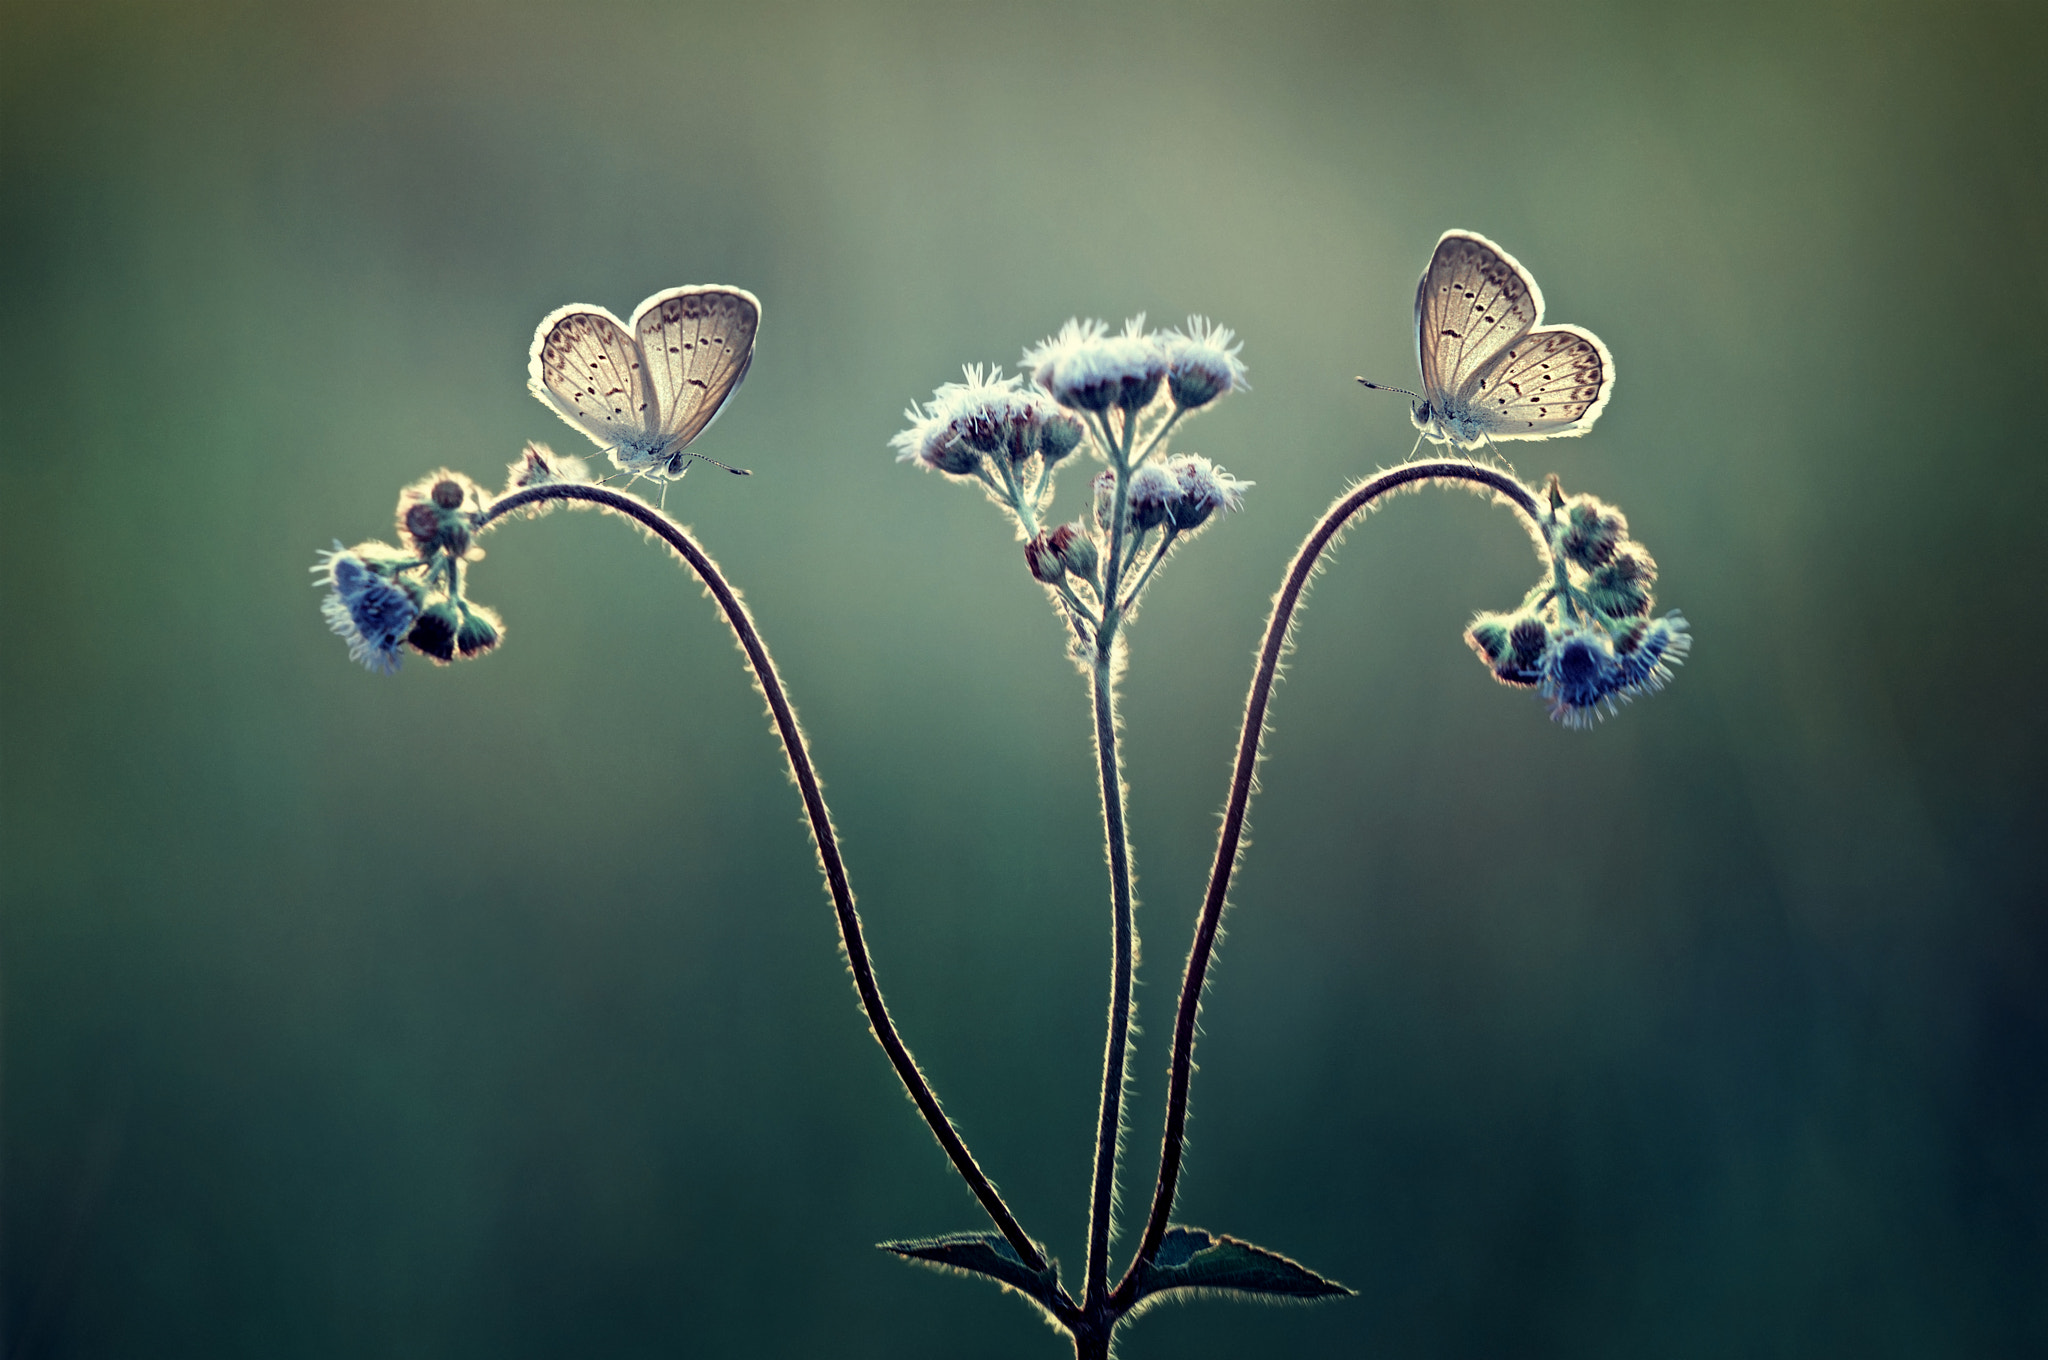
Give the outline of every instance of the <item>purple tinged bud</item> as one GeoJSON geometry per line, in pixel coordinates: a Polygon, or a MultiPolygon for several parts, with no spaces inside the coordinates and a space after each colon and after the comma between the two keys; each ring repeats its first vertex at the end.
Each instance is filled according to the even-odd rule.
{"type": "Polygon", "coordinates": [[[1075,522],[1056,527],[1049,536],[1049,543],[1068,571],[1091,582],[1095,579],[1099,562],[1097,546],[1082,524],[1075,522]]]}
{"type": "Polygon", "coordinates": [[[1042,533],[1027,542],[1024,547],[1024,555],[1028,570],[1034,578],[1047,585],[1056,585],[1065,577],[1066,569],[1060,554],[1050,541],[1050,535],[1042,533]]]}
{"type": "Polygon", "coordinates": [[[435,506],[427,503],[419,503],[411,506],[405,513],[404,524],[407,533],[419,544],[424,547],[432,545],[440,533],[441,519],[435,506]]]}
{"type": "Polygon", "coordinates": [[[423,556],[443,552],[460,558],[469,554],[472,524],[485,506],[481,488],[465,475],[444,470],[404,488],[397,509],[398,527],[423,556]]]}

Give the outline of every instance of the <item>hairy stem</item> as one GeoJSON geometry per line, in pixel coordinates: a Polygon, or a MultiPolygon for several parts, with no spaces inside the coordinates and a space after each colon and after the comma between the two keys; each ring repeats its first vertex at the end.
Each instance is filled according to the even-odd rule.
{"type": "Polygon", "coordinates": [[[1121,1137],[1135,947],[1130,873],[1116,728],[1111,622],[1098,644],[1092,674],[1094,720],[1113,908],[1114,958],[1094,1173],[1091,1196],[1083,1311],[1102,1309],[1107,1291],[1108,1254],[1116,1193],[1116,1166],[1121,1137]]]}
{"type": "Polygon", "coordinates": [[[1295,614],[1320,558],[1352,518],[1380,497],[1407,485],[1433,480],[1460,481],[1490,488],[1515,505],[1533,524],[1540,523],[1541,512],[1535,494],[1511,475],[1491,467],[1458,458],[1405,463],[1377,474],[1340,496],[1304,541],[1290,565],[1275,600],[1255,666],[1212,872],[1188,959],[1174,1027],[1167,1110],[1159,1175],[1148,1222],[1134,1261],[1116,1289],[1115,1302],[1126,1307],[1135,1294],[1138,1263],[1152,1259],[1170,1222],[1182,1160],[1200,1000],[1239,851],[1244,823],[1255,780],[1269,699],[1295,614]]]}
{"type": "Polygon", "coordinates": [[[682,557],[716,601],[737,638],[780,735],[793,779],[799,788],[827,886],[836,911],[842,945],[871,1030],[929,1128],[1000,1232],[1028,1268],[1042,1272],[1048,1265],[960,1137],[890,1019],[864,940],[860,920],[829,814],[798,720],[748,610],[712,561],[679,524],[637,497],[588,483],[552,483],[514,491],[487,508],[476,526],[479,530],[510,512],[551,501],[583,501],[598,505],[640,523],[682,557]]]}

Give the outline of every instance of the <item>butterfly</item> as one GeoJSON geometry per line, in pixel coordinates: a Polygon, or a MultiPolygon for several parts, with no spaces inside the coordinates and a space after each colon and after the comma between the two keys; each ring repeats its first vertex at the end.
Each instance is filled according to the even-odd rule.
{"type": "Polygon", "coordinates": [[[702,459],[741,476],[747,472],[688,451],[690,443],[711,425],[745,376],[752,359],[760,315],[759,301],[747,290],[717,285],[695,285],[661,291],[643,301],[626,324],[604,309],[576,303],[552,312],[541,321],[529,353],[529,388],[567,422],[608,450],[611,462],[623,472],[663,480],[681,479],[693,459],[702,459]]]}
{"type": "Polygon", "coordinates": [[[1421,396],[1360,379],[1366,386],[1417,397],[1410,417],[1426,439],[1472,450],[1492,441],[1583,435],[1607,405],[1614,381],[1613,357],[1593,333],[1570,324],[1540,327],[1544,307],[1541,291],[1526,269],[1500,246],[1476,233],[1452,229],[1440,238],[1418,285],[1415,307],[1416,343],[1423,390],[1421,396]]]}

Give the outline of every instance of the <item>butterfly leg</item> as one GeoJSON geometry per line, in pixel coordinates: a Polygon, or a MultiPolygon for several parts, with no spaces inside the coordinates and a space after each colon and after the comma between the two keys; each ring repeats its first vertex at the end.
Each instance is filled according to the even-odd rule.
{"type": "Polygon", "coordinates": [[[1515,470],[1510,460],[1501,451],[1498,445],[1493,442],[1489,436],[1482,432],[1482,437],[1489,452],[1511,475],[1515,474],[1515,470]]]}

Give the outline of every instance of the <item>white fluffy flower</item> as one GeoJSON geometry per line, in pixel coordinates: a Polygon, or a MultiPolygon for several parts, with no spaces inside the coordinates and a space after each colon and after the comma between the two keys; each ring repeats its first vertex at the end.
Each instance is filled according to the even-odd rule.
{"type": "Polygon", "coordinates": [[[1104,322],[1070,320],[1059,333],[1025,352],[1024,363],[1038,384],[1063,405],[1082,410],[1101,412],[1117,405],[1134,412],[1149,403],[1167,372],[1167,355],[1156,338],[1143,333],[1143,315],[1129,321],[1122,335],[1109,336],[1104,322]]]}
{"type": "Polygon", "coordinates": [[[1185,329],[1159,333],[1155,339],[1167,358],[1167,382],[1175,404],[1186,410],[1201,407],[1221,396],[1244,388],[1246,369],[1239,357],[1243,345],[1233,343],[1234,331],[1213,324],[1201,316],[1189,316],[1185,329]]]}

